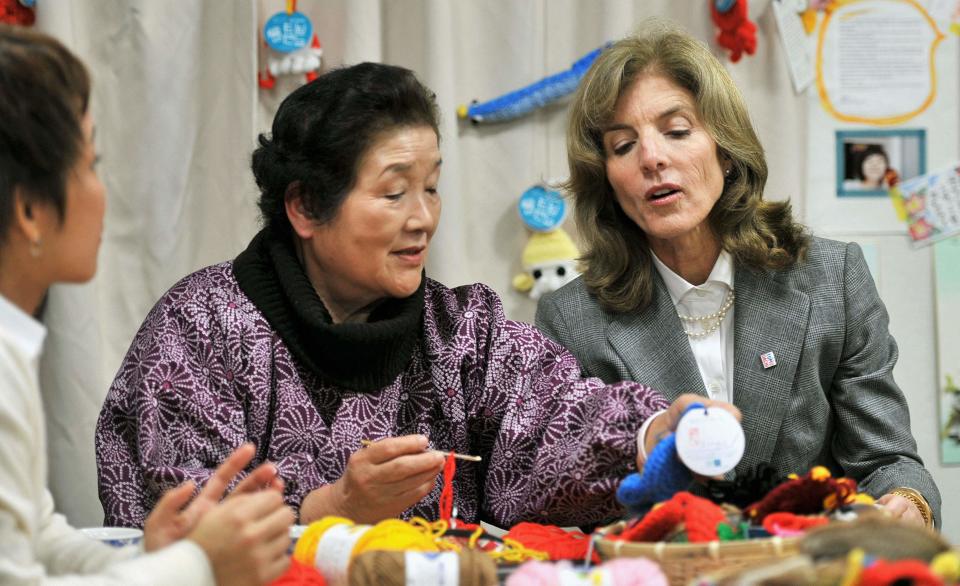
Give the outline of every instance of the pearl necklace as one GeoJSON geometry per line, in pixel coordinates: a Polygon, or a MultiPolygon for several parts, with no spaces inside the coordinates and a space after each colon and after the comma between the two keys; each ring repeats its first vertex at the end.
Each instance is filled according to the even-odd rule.
{"type": "Polygon", "coordinates": [[[678,312],[678,316],[682,322],[693,324],[699,323],[702,331],[697,332],[684,328],[684,332],[692,339],[700,339],[709,335],[718,330],[735,299],[735,294],[732,288],[725,298],[723,303],[717,312],[701,316],[697,316],[683,315],[678,312]]]}

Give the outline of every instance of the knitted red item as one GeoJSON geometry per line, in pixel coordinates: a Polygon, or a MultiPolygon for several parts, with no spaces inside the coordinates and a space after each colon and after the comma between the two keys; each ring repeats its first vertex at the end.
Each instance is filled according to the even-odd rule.
{"type": "Polygon", "coordinates": [[[284,573],[270,584],[270,586],[326,586],[327,584],[325,580],[318,570],[311,566],[306,565],[291,559],[290,567],[284,573]]]}
{"type": "Polygon", "coordinates": [[[456,469],[456,464],[455,455],[452,450],[446,457],[443,473],[443,482],[442,491],[439,500],[439,518],[449,523],[452,517],[454,500],[453,491],[453,480],[456,469]]]}
{"type": "Polygon", "coordinates": [[[34,24],[35,20],[35,14],[33,9],[25,7],[17,0],[0,0],[0,23],[23,26],[30,26],[34,24]]]}
{"type": "Polygon", "coordinates": [[[678,492],[673,498],[658,505],[643,517],[639,523],[627,529],[618,536],[610,537],[616,540],[653,542],[660,541],[675,527],[682,522],[685,526],[689,542],[706,542],[718,540],[717,524],[727,519],[721,508],[710,501],[687,492],[678,492]]]}
{"type": "MultiPolygon", "coordinates": [[[[586,556],[589,547],[590,537],[579,531],[568,531],[556,526],[524,522],[516,524],[503,538],[515,540],[527,548],[547,553],[550,560],[583,560],[586,556]]],[[[599,563],[600,559],[597,553],[593,551],[592,562],[599,563]]]]}
{"type": "Polygon", "coordinates": [[[747,0],[735,0],[732,6],[727,11],[722,13],[717,10],[715,0],[707,0],[710,6],[712,19],[719,29],[716,39],[719,45],[731,51],[730,60],[734,62],[738,62],[744,52],[750,55],[754,54],[757,45],[756,32],[756,25],[748,19],[747,0]]]}
{"type": "Polygon", "coordinates": [[[813,517],[797,515],[789,512],[775,512],[767,515],[763,521],[763,526],[766,531],[772,535],[779,535],[785,532],[801,532],[814,527],[827,524],[830,520],[826,517],[818,516],[813,517]]]}
{"type": "Polygon", "coordinates": [[[805,515],[814,514],[833,509],[847,502],[856,495],[856,482],[847,478],[836,479],[831,477],[829,471],[823,467],[816,467],[804,476],[788,481],[775,488],[762,500],[747,507],[745,512],[753,522],[761,522],[771,513],[779,511],[805,515]]]}
{"type": "Polygon", "coordinates": [[[909,584],[913,586],[943,586],[944,582],[941,578],[932,572],[928,566],[919,560],[907,559],[908,560],[892,561],[879,560],[863,570],[859,577],[858,586],[893,586],[899,584],[909,584]]]}

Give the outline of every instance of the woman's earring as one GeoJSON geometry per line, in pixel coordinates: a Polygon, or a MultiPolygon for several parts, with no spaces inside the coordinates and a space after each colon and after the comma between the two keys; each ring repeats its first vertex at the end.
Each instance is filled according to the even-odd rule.
{"type": "Polygon", "coordinates": [[[30,253],[33,258],[38,258],[41,256],[42,248],[42,240],[38,236],[35,240],[30,243],[30,253]]]}
{"type": "Polygon", "coordinates": [[[729,167],[725,169],[724,174],[728,178],[731,172],[731,167],[730,169],[729,167]]]}

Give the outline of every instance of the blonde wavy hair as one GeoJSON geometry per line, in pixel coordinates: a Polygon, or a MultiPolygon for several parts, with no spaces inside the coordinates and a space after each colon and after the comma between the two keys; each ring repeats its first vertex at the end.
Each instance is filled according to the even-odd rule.
{"type": "Polygon", "coordinates": [[[602,52],[583,79],[573,99],[567,134],[567,145],[570,179],[563,185],[574,198],[576,223],[586,252],[580,258],[585,285],[608,311],[623,312],[645,309],[652,299],[654,283],[653,267],[645,234],[620,208],[607,177],[602,130],[609,125],[619,99],[638,77],[651,74],[662,75],[693,94],[700,119],[718,147],[718,158],[732,165],[721,195],[707,218],[721,245],[739,263],[755,269],[785,268],[803,259],[810,239],[805,229],[793,220],[790,202],[771,202],[762,200],[767,171],[763,149],[752,126],[742,95],[722,65],[704,44],[671,25],[657,20],[645,23],[635,34],[616,42],[602,52]]]}

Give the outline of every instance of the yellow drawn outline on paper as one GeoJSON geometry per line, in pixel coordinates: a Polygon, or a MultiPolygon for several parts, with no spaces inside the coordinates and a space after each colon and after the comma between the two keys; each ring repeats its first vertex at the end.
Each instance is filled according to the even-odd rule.
{"type": "MultiPolygon", "coordinates": [[[[822,106],[833,116],[843,121],[863,123],[877,125],[893,125],[900,124],[918,115],[927,109],[936,97],[936,73],[934,56],[938,44],[945,38],[928,12],[915,0],[888,0],[904,3],[914,7],[928,22],[935,35],[930,52],[931,91],[921,106],[915,110],[906,114],[877,118],[873,118],[844,114],[838,111],[833,105],[829,98],[823,79],[822,65],[823,59],[823,46],[828,25],[836,11],[828,11],[821,25],[818,37],[816,56],[816,75],[818,91],[822,106]]],[[[837,7],[863,2],[871,0],[840,0],[837,7]]],[[[848,13],[845,17],[853,15],[848,13]]]]}

